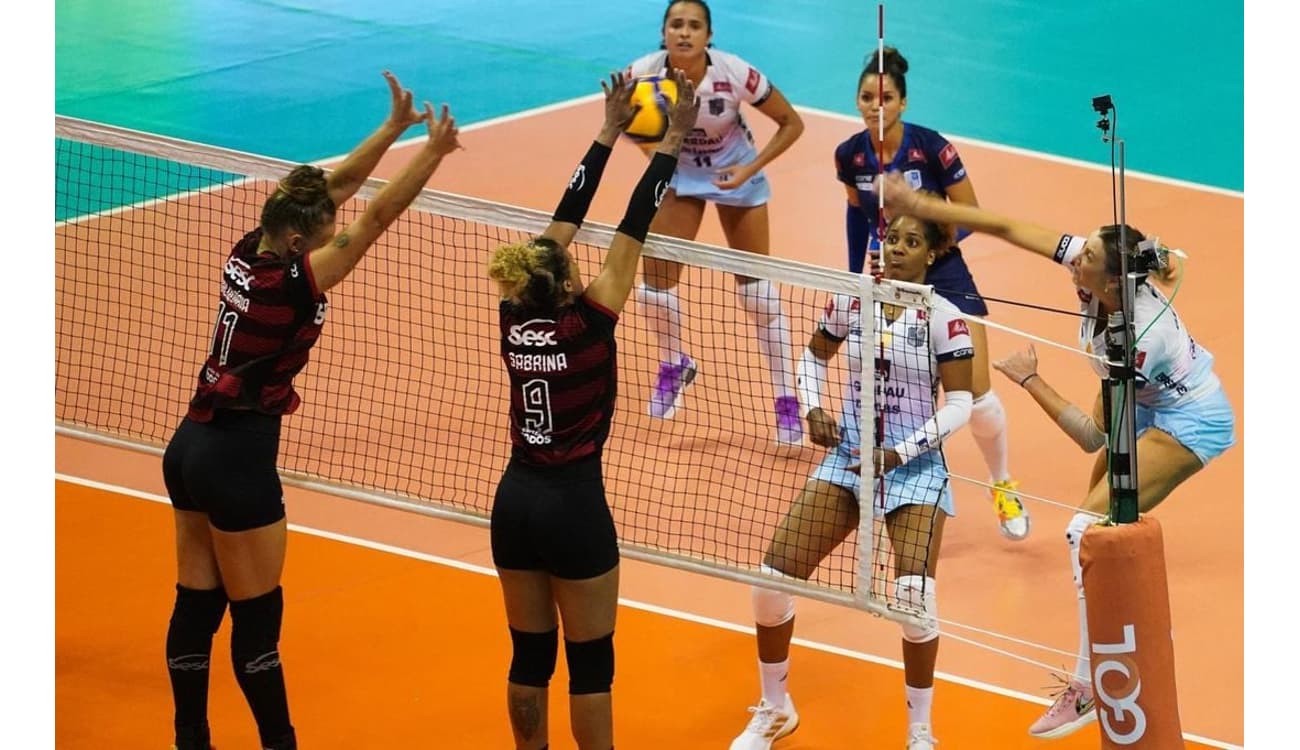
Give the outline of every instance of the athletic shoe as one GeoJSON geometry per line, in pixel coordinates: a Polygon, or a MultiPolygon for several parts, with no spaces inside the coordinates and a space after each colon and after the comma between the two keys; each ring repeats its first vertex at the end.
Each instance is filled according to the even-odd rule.
{"type": "Polygon", "coordinates": [[[910,725],[908,742],[905,750],[934,750],[938,743],[931,733],[929,724],[921,723],[915,723],[910,725]]]}
{"type": "Polygon", "coordinates": [[[1094,709],[1094,694],[1091,686],[1071,677],[1061,691],[1056,695],[1053,703],[1046,711],[1029,729],[1029,735],[1043,739],[1055,739],[1071,734],[1097,718],[1094,709]]]}
{"type": "Polygon", "coordinates": [[[697,374],[697,365],[692,359],[682,354],[678,363],[661,362],[656,383],[649,402],[649,416],[661,419],[670,419],[679,407],[685,391],[693,382],[697,374]]]}
{"type": "Polygon", "coordinates": [[[796,446],[801,445],[803,441],[803,429],[799,403],[795,396],[783,396],[776,399],[774,409],[776,414],[777,436],[777,443],[781,445],[796,446]]]}
{"type": "Polygon", "coordinates": [[[753,715],[745,730],[731,742],[730,750],[770,750],[773,742],[794,732],[799,723],[799,717],[790,696],[787,694],[784,707],[779,709],[761,699],[758,705],[748,709],[753,715]]]}
{"type": "Polygon", "coordinates": [[[1030,531],[1030,517],[1017,492],[1018,483],[1014,480],[995,481],[991,491],[1001,533],[1007,538],[1014,541],[1021,541],[1027,537],[1030,531]]]}

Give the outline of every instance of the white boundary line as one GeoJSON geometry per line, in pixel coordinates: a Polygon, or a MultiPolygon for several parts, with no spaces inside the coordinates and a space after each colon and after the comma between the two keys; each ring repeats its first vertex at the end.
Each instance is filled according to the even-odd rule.
{"type": "MultiPolygon", "coordinates": [[[[289,528],[294,531],[346,544],[414,559],[468,572],[495,577],[497,572],[490,568],[356,537],[289,523],[289,528]]],[[[738,633],[753,634],[752,627],[620,597],[619,602],[622,606],[663,616],[738,633]]],[[[170,504],[169,499],[156,494],[67,474],[55,472],[55,480],[161,504],[170,504]]],[[[1050,705],[1050,700],[976,680],[936,671],[935,678],[955,684],[1038,705],[1050,705]]],[[[795,638],[792,643],[814,650],[901,670],[904,665],[899,661],[814,641],[795,638]]],[[[1224,750],[1243,750],[1241,746],[1184,733],[1184,739],[1224,750]]]]}
{"type": "MultiPolygon", "coordinates": [[[[1106,165],[958,135],[944,133],[945,137],[954,143],[1100,172],[1109,173],[1110,168],[1106,165]]],[[[599,100],[602,94],[593,94],[472,123],[461,127],[462,132],[469,132],[566,109],[599,100]]],[[[1244,199],[1244,192],[1132,170],[1125,170],[1125,176],[1175,187],[1230,197],[1244,199]]],[[[799,112],[837,121],[861,125],[860,117],[807,106],[795,106],[799,112]]],[[[397,142],[394,147],[410,145],[424,140],[423,135],[397,142]]],[[[346,154],[317,161],[319,165],[343,160],[346,154]]]]}

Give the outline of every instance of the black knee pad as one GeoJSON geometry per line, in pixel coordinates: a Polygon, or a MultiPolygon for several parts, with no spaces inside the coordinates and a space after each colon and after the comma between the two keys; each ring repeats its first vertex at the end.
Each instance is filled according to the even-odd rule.
{"type": "Polygon", "coordinates": [[[230,606],[232,624],[231,651],[234,658],[236,671],[252,673],[279,666],[278,643],[280,636],[283,613],[283,596],[281,587],[277,587],[272,591],[249,600],[231,601],[230,606]]]}
{"type": "Polygon", "coordinates": [[[223,618],[228,601],[224,589],[220,588],[206,590],[192,589],[176,584],[177,593],[171,623],[174,628],[187,634],[210,638],[218,629],[223,618]]]}
{"type": "Polygon", "coordinates": [[[610,693],[614,674],[614,659],[613,632],[591,641],[577,642],[565,639],[566,657],[570,674],[570,683],[569,694],[576,695],[610,693]]]}
{"type": "Polygon", "coordinates": [[[510,631],[513,648],[513,653],[508,680],[515,684],[532,687],[546,688],[555,670],[558,650],[558,627],[542,633],[518,631],[511,626],[510,631]]]}

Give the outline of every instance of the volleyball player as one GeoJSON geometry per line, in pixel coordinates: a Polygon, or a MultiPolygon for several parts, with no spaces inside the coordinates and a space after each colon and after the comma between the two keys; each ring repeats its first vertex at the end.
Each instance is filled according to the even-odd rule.
{"type": "MultiPolygon", "coordinates": [[[[936,295],[931,311],[877,304],[873,305],[881,348],[875,352],[862,350],[863,323],[858,298],[839,294],[830,302],[799,364],[798,381],[812,442],[832,450],[811,475],[769,542],[761,571],[806,581],[827,555],[858,527],[860,472],[863,422],[857,406],[867,358],[874,363],[876,420],[883,420],[883,441],[869,440],[873,451],[864,458],[877,470],[871,512],[883,515],[895,562],[893,592],[900,600],[923,610],[930,624],[901,626],[908,718],[907,750],[930,750],[935,744],[930,719],[938,641],[936,585],[938,559],[946,517],[955,515],[941,443],[970,419],[973,345],[967,324],[949,301],[936,295]],[[828,379],[828,360],[848,341],[849,373],[838,422],[821,407],[822,384],[828,379]],[[941,383],[945,394],[942,408],[934,400],[941,383]]],[[[755,586],[753,596],[762,695],[745,730],[731,743],[731,750],[766,750],[796,729],[800,718],[786,689],[795,611],[791,594],[755,586]]],[[[899,215],[891,221],[883,244],[883,274],[887,278],[920,283],[950,242],[946,227],[899,215]]]]}
{"type": "Polygon", "coordinates": [[[517,750],[546,749],[548,688],[558,654],[557,610],[563,625],[569,684],[571,729],[580,750],[609,750],[613,745],[611,694],[614,666],[613,636],[618,592],[619,556],[615,526],[605,498],[601,463],[603,446],[610,429],[617,389],[615,326],[632,287],[643,241],[675,170],[678,153],[698,111],[694,87],[681,71],[673,72],[680,96],[669,115],[668,131],[631,196],[600,273],[585,289],[568,247],[584,219],[616,137],[636,113],[630,99],[635,85],[618,73],[605,85],[605,120],[596,139],[571,178],[548,227],[538,238],[497,248],[492,257],[488,275],[499,284],[501,348],[510,383],[511,458],[497,488],[491,515],[491,549],[503,592],[513,654],[507,682],[508,711],[517,750]]]}
{"type": "MultiPolygon", "coordinates": [[[[913,188],[934,192],[956,203],[977,206],[976,191],[956,148],[937,131],[902,120],[907,104],[907,61],[894,47],[884,47],[882,78],[878,53],[871,55],[859,77],[856,103],[867,127],[839,145],[835,153],[837,176],[847,191],[846,229],[850,270],[861,273],[870,247],[878,247],[878,238],[872,237],[878,224],[878,200],[871,185],[880,172],[881,156],[886,170],[901,172],[913,188]],[[879,140],[881,108],[884,112],[884,141],[879,140]]],[[[989,470],[993,503],[1001,533],[1010,540],[1023,540],[1030,532],[1030,517],[1017,492],[1018,484],[1009,472],[1006,412],[990,381],[986,327],[977,323],[970,329],[975,348],[973,392],[975,397],[969,428],[989,470]]],[[[959,247],[955,246],[940,256],[924,280],[966,315],[983,317],[989,314],[959,247]]],[[[957,230],[957,241],[969,233],[957,230]]]]}
{"type": "MultiPolygon", "coordinates": [[[[770,189],[762,168],[788,149],[804,131],[803,121],[781,92],[756,68],[735,55],[712,48],[711,12],[705,0],[672,0],[666,8],[661,27],[661,49],[637,59],[625,70],[628,77],[662,73],[670,68],[684,70],[703,103],[695,128],[686,138],[680,152],[678,169],[650,231],[691,241],[697,236],[707,202],[714,204],[729,247],[763,255],[770,254],[768,207],[770,189]],[[779,125],[775,134],[760,151],[740,109],[745,102],[779,125]]],[[[647,409],[651,417],[670,420],[682,403],[684,393],[697,376],[699,365],[683,348],[679,294],[680,263],[646,257],[643,280],[637,289],[637,303],[648,315],[659,346],[660,364],[647,409]]],[[[736,276],[738,302],[754,324],[757,341],[773,387],[777,443],[784,445],[802,444],[802,428],[794,382],[791,333],[778,290],[770,281],[736,276]]]]}
{"type": "MultiPolygon", "coordinates": [[[[1151,512],[1175,489],[1234,443],[1234,413],[1213,370],[1213,355],[1194,340],[1168,299],[1144,277],[1136,290],[1132,315],[1137,338],[1135,355],[1138,500],[1140,513],[1151,512]]],[[[1107,316],[1121,308],[1121,252],[1133,254],[1146,237],[1134,227],[1125,227],[1126,247],[1120,247],[1120,226],[1104,225],[1085,237],[1058,232],[973,207],[946,203],[908,190],[904,180],[894,177],[884,187],[888,208],[938,221],[953,222],[997,237],[1069,268],[1083,314],[1078,343],[1087,353],[1104,354],[1107,316]]],[[[1101,453],[1093,466],[1088,493],[1067,527],[1066,536],[1078,602],[1080,642],[1074,673],[1049,709],[1030,727],[1030,734],[1044,739],[1068,735],[1096,718],[1090,672],[1086,604],[1078,547],[1085,532],[1108,509],[1110,490],[1106,474],[1107,454],[1101,453]]],[[[1090,414],[1064,399],[1039,375],[1033,348],[995,363],[995,367],[1024,388],[1067,435],[1090,454],[1101,450],[1107,443],[1105,416],[1101,412],[1100,393],[1090,414]]],[[[1091,364],[1100,379],[1109,377],[1107,365],[1095,359],[1091,364]]]]}
{"type": "Polygon", "coordinates": [[[326,292],[345,278],[373,243],[418,194],[446,154],[458,148],[456,125],[445,104],[438,119],[427,102],[422,113],[412,107],[412,95],[388,72],[384,73],[392,96],[389,118],[330,173],[306,164],[293,169],[264,203],[259,226],[244,236],[225,259],[213,340],[186,415],[170,440],[162,460],[165,483],[175,511],[178,578],[175,603],[165,644],[175,708],[175,748],[206,750],[210,747],[207,701],[211,641],[229,603],[232,623],[231,652],[235,675],[256,721],[262,746],[268,750],[296,748],[278,645],[284,606],[280,580],[286,553],[286,523],[281,486],[276,467],[281,419],[301,406],[292,378],[307,364],[310,350],[320,336],[327,309],[326,292]],[[429,138],[348,228],[336,232],[336,208],[356,193],[387,150],[408,127],[424,121],[429,138]]]}

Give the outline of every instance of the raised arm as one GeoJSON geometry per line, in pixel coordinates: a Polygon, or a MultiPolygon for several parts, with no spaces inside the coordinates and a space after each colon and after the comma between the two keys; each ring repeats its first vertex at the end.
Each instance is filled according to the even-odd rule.
{"type": "Polygon", "coordinates": [[[598,187],[613,146],[619,134],[635,115],[639,107],[632,104],[631,98],[635,88],[635,81],[621,73],[610,74],[610,82],[600,81],[605,97],[605,118],[598,135],[572,176],[547,228],[541,235],[567,249],[583,222],[598,187]]]}
{"type": "Polygon", "coordinates": [[[443,104],[440,118],[435,118],[431,105],[426,102],[425,111],[419,118],[427,123],[428,139],[398,173],[368,204],[362,215],[325,245],[310,254],[310,268],[318,288],[323,291],[335,285],[347,276],[379,236],[410,204],[425,186],[444,156],[459,148],[457,127],[447,105],[443,104]]]}
{"type": "Polygon", "coordinates": [[[1063,233],[995,214],[977,206],[953,202],[922,194],[914,190],[900,174],[892,172],[886,175],[883,186],[886,208],[895,213],[909,215],[925,220],[936,221],[995,236],[1049,259],[1053,259],[1063,233]]]}
{"type": "Polygon", "coordinates": [[[1004,359],[992,363],[993,367],[1028,391],[1043,411],[1078,445],[1086,452],[1093,453],[1106,445],[1107,436],[1097,420],[1101,416],[1097,407],[1091,416],[1062,396],[1038,374],[1036,352],[1031,343],[1027,350],[1016,352],[1004,359]]]}
{"type": "Polygon", "coordinates": [[[352,197],[371,174],[386,151],[410,126],[422,121],[424,116],[413,108],[413,96],[410,90],[403,89],[394,75],[385,70],[383,75],[390,89],[392,107],[389,116],[381,126],[357,146],[342,163],[327,176],[327,186],[330,198],[337,207],[352,197]]]}
{"type": "Polygon", "coordinates": [[[601,272],[588,287],[586,296],[615,313],[621,312],[634,282],[643,244],[651,222],[658,209],[677,165],[679,152],[685,135],[693,128],[699,108],[694,86],[681,70],[674,70],[673,75],[677,85],[678,97],[670,112],[668,129],[631,196],[626,213],[615,234],[601,272]]]}

